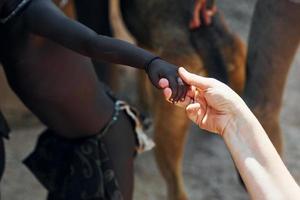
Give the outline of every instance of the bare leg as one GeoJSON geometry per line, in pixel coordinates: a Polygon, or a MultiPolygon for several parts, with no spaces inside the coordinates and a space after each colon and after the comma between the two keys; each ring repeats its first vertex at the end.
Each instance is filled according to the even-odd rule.
{"type": "Polygon", "coordinates": [[[212,25],[208,26],[203,25],[202,27],[195,30],[191,32],[191,42],[202,60],[204,65],[205,66],[209,76],[217,79],[229,85],[233,89],[240,94],[244,91],[245,74],[246,52],[246,46],[239,37],[239,36],[231,32],[227,25],[225,20],[220,10],[212,19],[212,25]]]}
{"type": "Polygon", "coordinates": [[[107,147],[109,156],[112,158],[112,162],[113,166],[120,188],[122,195],[123,193],[124,200],[131,200],[133,196],[133,170],[134,172],[133,166],[133,162],[135,150],[135,138],[133,130],[133,126],[128,116],[122,111],[121,114],[117,122],[111,128],[107,134],[104,138],[104,142],[107,147]]]}
{"type": "Polygon", "coordinates": [[[250,34],[247,67],[247,78],[245,92],[245,99],[250,107],[262,124],[279,153],[282,153],[282,143],[281,132],[279,122],[279,118],[284,88],[289,69],[295,53],[298,47],[300,39],[300,28],[299,24],[300,14],[300,4],[295,3],[285,0],[259,0],[256,6],[250,34]]]}

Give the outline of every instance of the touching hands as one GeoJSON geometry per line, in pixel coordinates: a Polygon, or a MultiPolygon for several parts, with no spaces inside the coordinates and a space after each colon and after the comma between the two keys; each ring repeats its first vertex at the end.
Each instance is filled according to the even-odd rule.
{"type": "MultiPolygon", "coordinates": [[[[218,134],[223,135],[225,129],[227,125],[230,121],[235,120],[243,109],[247,107],[241,98],[229,87],[216,79],[208,78],[200,76],[190,73],[183,68],[179,68],[179,74],[182,79],[186,84],[190,85],[189,89],[186,94],[185,99],[177,103],[178,106],[185,107],[188,117],[201,128],[218,134]]],[[[165,79],[161,79],[159,82],[160,87],[164,89],[164,94],[167,101],[172,95],[172,91],[169,87],[169,82],[165,79]]]]}
{"type": "Polygon", "coordinates": [[[146,69],[146,71],[148,75],[150,80],[154,86],[161,89],[161,87],[159,84],[159,80],[163,78],[168,82],[168,86],[172,92],[168,99],[169,100],[173,102],[177,102],[184,98],[186,95],[188,88],[188,86],[183,82],[179,76],[178,71],[178,67],[163,60],[159,58],[155,59],[155,61],[154,59],[146,69]]]}

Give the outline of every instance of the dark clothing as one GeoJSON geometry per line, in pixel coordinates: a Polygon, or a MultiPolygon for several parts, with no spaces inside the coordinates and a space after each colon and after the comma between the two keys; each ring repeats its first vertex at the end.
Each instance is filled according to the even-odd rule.
{"type": "MultiPolygon", "coordinates": [[[[48,200],[86,200],[90,199],[97,200],[119,200],[123,199],[116,176],[115,166],[113,164],[109,149],[104,138],[109,134],[110,130],[121,117],[121,113],[125,113],[132,123],[132,130],[135,130],[136,149],[132,153],[142,152],[153,148],[153,143],[141,132],[137,130],[141,129],[138,114],[123,101],[116,101],[114,114],[110,122],[105,126],[101,132],[93,137],[73,140],[63,138],[59,136],[54,132],[50,130],[45,131],[40,137],[34,151],[24,162],[38,179],[45,187],[49,192],[48,200]]],[[[121,144],[126,138],[114,138],[117,142],[121,144]]],[[[119,134],[123,137],[125,135],[119,134]]]]}
{"type": "Polygon", "coordinates": [[[110,158],[105,145],[99,137],[98,135],[87,139],[68,140],[57,135],[52,130],[46,130],[40,137],[36,149],[24,162],[49,192],[48,200],[121,200],[122,198],[110,158]]]}

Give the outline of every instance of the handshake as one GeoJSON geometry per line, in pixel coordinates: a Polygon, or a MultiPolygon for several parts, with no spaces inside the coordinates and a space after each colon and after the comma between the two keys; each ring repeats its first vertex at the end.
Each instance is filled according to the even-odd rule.
{"type": "MultiPolygon", "coordinates": [[[[185,94],[179,97],[180,101],[177,101],[178,97],[174,100],[168,80],[163,78],[159,80],[159,85],[163,90],[164,95],[167,101],[171,101],[176,105],[185,108],[189,118],[201,128],[221,135],[233,159],[249,193],[252,199],[299,199],[300,193],[300,189],[296,182],[291,175],[278,154],[260,123],[241,98],[229,87],[217,80],[200,76],[190,73],[183,68],[178,68],[179,77],[177,81],[178,85],[185,86],[185,94]]],[[[174,92],[177,96],[178,91],[174,92]]]]}
{"type": "Polygon", "coordinates": [[[187,84],[187,91],[179,101],[173,101],[172,96],[172,92],[167,79],[163,78],[159,80],[159,85],[163,90],[164,95],[167,101],[171,102],[178,106],[185,108],[189,118],[201,128],[218,134],[222,136],[226,132],[226,128],[229,123],[236,123],[239,119],[239,117],[244,115],[250,111],[239,95],[234,92],[231,88],[216,79],[203,77],[189,72],[181,67],[178,71],[180,77],[177,83],[187,84]]]}

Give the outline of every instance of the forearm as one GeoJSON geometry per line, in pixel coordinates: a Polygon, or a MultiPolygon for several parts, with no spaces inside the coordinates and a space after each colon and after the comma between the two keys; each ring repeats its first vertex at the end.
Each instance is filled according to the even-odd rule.
{"type": "Polygon", "coordinates": [[[124,41],[100,35],[96,35],[90,38],[92,39],[86,45],[85,52],[82,53],[96,60],[102,60],[113,63],[131,66],[137,68],[144,68],[151,59],[155,57],[155,55],[143,49],[124,41]]]}
{"type": "Polygon", "coordinates": [[[300,196],[300,192],[299,188],[282,161],[261,125],[250,111],[251,110],[245,109],[242,113],[239,118],[229,123],[223,135],[225,142],[231,154],[251,196],[254,199],[295,199],[300,196]]]}

